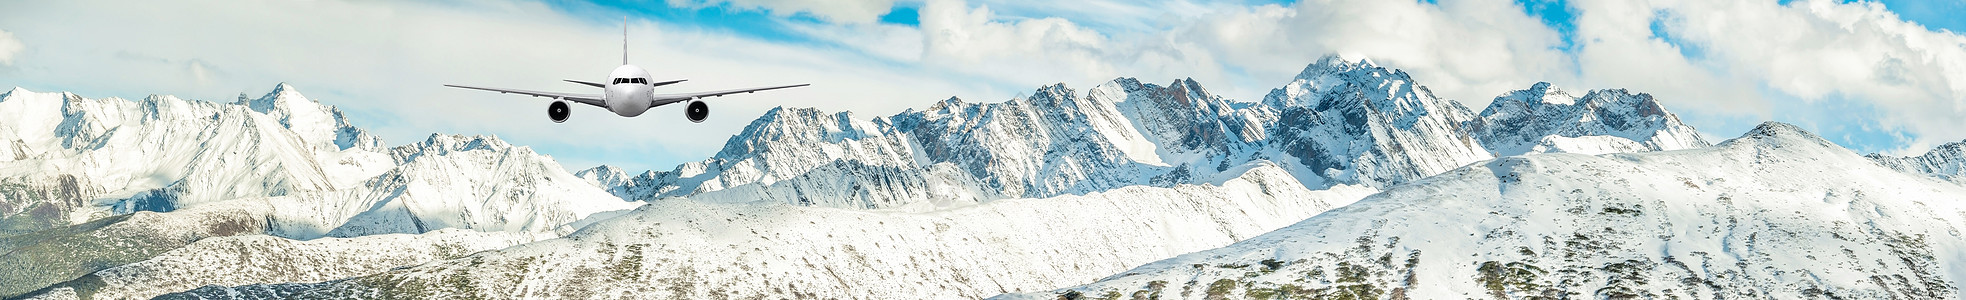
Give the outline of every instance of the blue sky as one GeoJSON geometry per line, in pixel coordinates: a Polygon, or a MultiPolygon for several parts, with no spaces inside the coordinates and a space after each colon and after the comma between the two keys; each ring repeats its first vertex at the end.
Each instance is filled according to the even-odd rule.
{"type": "Polygon", "coordinates": [[[1081,89],[1121,76],[1159,83],[1190,77],[1232,100],[1255,101],[1317,57],[1331,52],[1365,57],[1407,71],[1438,94],[1477,109],[1499,94],[1544,80],[1570,90],[1625,88],[1654,95],[1714,140],[1730,138],[1767,119],[1795,123],[1861,152],[1912,153],[1966,137],[1966,39],[1966,1],[1565,1],[1561,0],[1309,1],[1088,0],[1084,1],[927,0],[426,1],[422,2],[84,1],[0,3],[0,85],[130,98],[159,93],[226,102],[241,92],[256,96],[285,81],[316,99],[339,107],[395,145],[420,141],[431,132],[494,135],[551,155],[573,170],[606,163],[633,170],[664,169],[713,155],[728,137],[774,106],[804,106],[871,119],[953,96],[972,101],[1002,101],[1054,82],[1081,89]],[[438,88],[447,82],[569,92],[579,89],[557,81],[601,76],[620,60],[622,16],[629,16],[629,59],[663,78],[692,79],[674,90],[713,89],[798,82],[816,85],[763,96],[730,97],[713,102],[713,117],[703,125],[679,121],[673,108],[658,108],[639,118],[618,118],[597,110],[578,110],[567,125],[542,121],[543,101],[438,88]],[[74,70],[115,70],[104,75],[74,70]]]}

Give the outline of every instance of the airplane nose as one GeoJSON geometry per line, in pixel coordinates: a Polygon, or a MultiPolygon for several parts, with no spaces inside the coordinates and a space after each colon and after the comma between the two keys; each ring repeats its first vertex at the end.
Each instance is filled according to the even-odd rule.
{"type": "Polygon", "coordinates": [[[628,117],[633,117],[641,115],[650,108],[651,87],[643,85],[621,85],[616,89],[610,89],[608,97],[619,100],[610,100],[610,109],[619,116],[628,117]]]}

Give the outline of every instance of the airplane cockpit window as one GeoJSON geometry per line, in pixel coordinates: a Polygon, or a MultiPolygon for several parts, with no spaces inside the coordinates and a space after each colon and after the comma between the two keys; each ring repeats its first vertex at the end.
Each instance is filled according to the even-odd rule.
{"type": "Polygon", "coordinates": [[[613,84],[620,84],[625,82],[627,80],[624,78],[615,78],[612,83],[613,84]]]}

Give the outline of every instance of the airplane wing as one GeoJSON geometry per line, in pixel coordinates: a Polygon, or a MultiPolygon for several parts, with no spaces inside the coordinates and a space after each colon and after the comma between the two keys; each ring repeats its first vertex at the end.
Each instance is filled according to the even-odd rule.
{"type": "Polygon", "coordinates": [[[807,86],[810,84],[798,84],[792,85],[764,87],[727,90],[691,93],[669,94],[662,94],[654,95],[654,100],[651,107],[665,105],[692,99],[708,97],[714,97],[731,94],[746,93],[768,90],[807,86]]]}
{"type": "Polygon", "coordinates": [[[538,97],[545,97],[570,101],[606,108],[605,102],[600,95],[546,92],[524,90],[491,88],[445,84],[449,87],[490,91],[505,93],[515,93],[538,97]]]}
{"type": "Polygon", "coordinates": [[[591,86],[598,88],[605,88],[605,85],[599,83],[593,82],[574,80],[564,80],[564,81],[574,83],[591,86]]]}
{"type": "Polygon", "coordinates": [[[686,79],[681,79],[677,80],[673,80],[660,82],[651,83],[650,86],[654,87],[655,86],[660,86],[678,83],[683,82],[688,80],[686,79]]]}

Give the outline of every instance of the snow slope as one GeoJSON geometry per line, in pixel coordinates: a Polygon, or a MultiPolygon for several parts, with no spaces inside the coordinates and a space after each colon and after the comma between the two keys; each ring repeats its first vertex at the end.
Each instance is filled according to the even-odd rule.
{"type": "Polygon", "coordinates": [[[1609,155],[1543,154],[1494,159],[1386,191],[1284,228],[1227,246],[1150,263],[1089,284],[1058,291],[1006,296],[1002,298],[1047,299],[1068,293],[1083,295],[1157,295],[1162,298],[1307,298],[1330,297],[1447,299],[1500,297],[1613,298],[1848,298],[1949,299],[1959,297],[1959,280],[1966,272],[1966,241],[1959,229],[1966,226],[1966,187],[1889,169],[1790,125],[1770,122],[1714,147],[1680,151],[1609,155]]]}
{"type": "Polygon", "coordinates": [[[519,244],[556,237],[549,234],[509,232],[485,232],[457,229],[444,229],[422,234],[390,234],[343,238],[328,238],[300,241],[265,235],[243,235],[203,239],[145,260],[102,270],[43,289],[28,299],[122,299],[149,298],[169,293],[189,290],[208,285],[237,285],[294,282],[317,282],[382,272],[394,268],[459,257],[481,251],[499,249],[519,244]]]}
{"type": "Polygon", "coordinates": [[[1273,164],[1259,163],[1238,168],[1242,176],[1221,179],[1220,185],[1181,185],[1171,188],[1136,186],[1085,195],[1037,199],[1008,199],[963,208],[925,212],[838,209],[765,202],[746,204],[711,203],[674,199],[656,201],[629,214],[592,225],[566,237],[441,262],[316,285],[265,285],[191,291],[201,297],[234,293],[338,297],[376,293],[415,298],[583,298],[606,297],[663,298],[978,298],[1003,293],[1085,281],[1143,262],[1222,245],[1265,232],[1371,193],[1370,189],[1343,185],[1326,191],[1309,191],[1273,164]]]}

